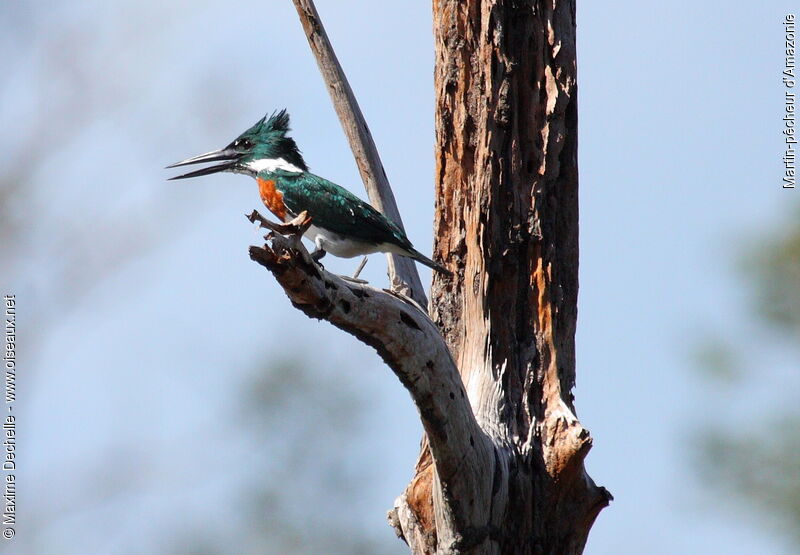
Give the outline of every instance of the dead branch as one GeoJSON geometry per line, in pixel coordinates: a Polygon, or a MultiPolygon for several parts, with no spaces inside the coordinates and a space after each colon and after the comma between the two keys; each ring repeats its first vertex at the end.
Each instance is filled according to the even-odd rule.
{"type": "MultiPolygon", "coordinates": [[[[342,68],[336,56],[315,6],[313,0],[293,0],[310,46],[316,58],[323,78],[331,96],[334,106],[350,145],[371,203],[377,209],[397,224],[400,228],[405,229],[390,185],[368,126],[342,68]]],[[[407,258],[387,253],[389,278],[393,289],[400,290],[417,301],[422,307],[428,307],[428,302],[414,262],[407,258]]]]}

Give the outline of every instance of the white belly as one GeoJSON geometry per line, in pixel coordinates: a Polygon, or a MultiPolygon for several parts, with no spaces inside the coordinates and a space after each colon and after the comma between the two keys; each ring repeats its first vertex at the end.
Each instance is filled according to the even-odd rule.
{"type": "Polygon", "coordinates": [[[347,258],[370,254],[377,252],[387,252],[383,245],[377,245],[370,243],[349,239],[339,234],[311,225],[303,236],[315,242],[316,247],[324,250],[338,257],[347,258]]]}

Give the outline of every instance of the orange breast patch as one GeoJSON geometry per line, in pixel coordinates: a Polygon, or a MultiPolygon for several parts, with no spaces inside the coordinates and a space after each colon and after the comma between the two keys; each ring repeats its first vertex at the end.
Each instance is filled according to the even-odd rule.
{"type": "Polygon", "coordinates": [[[259,192],[262,200],[269,210],[282,221],[284,221],[286,216],[287,210],[283,200],[282,192],[278,191],[273,180],[268,180],[257,178],[257,182],[259,187],[259,192]]]}

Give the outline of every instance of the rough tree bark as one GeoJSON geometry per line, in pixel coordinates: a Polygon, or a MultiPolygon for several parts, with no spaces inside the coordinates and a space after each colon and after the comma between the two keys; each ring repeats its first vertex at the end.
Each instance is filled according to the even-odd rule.
{"type": "MultiPolygon", "coordinates": [[[[586,474],[583,463],[592,441],[576,417],[571,390],[575,380],[574,338],[577,314],[578,236],[577,104],[574,0],[433,0],[436,44],[436,258],[456,272],[453,277],[435,275],[429,317],[403,294],[344,281],[313,264],[295,231],[276,227],[264,247],[251,247],[251,257],[271,271],[294,305],[310,316],[326,320],[374,347],[412,395],[426,433],[415,476],[390,513],[389,521],[415,554],[452,553],[580,554],[595,518],[612,497],[586,474]]],[[[319,28],[305,26],[311,43],[319,28]]]]}

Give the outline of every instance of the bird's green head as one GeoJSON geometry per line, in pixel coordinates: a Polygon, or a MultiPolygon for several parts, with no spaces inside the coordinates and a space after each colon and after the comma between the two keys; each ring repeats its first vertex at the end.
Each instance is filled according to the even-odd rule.
{"type": "Polygon", "coordinates": [[[285,109],[268,116],[263,117],[224,148],[187,159],[168,166],[170,168],[201,163],[222,161],[222,163],[171,178],[180,179],[200,176],[221,172],[243,173],[254,176],[263,170],[272,171],[280,170],[292,172],[300,172],[307,171],[307,167],[294,140],[287,135],[289,130],[289,116],[285,109]]]}

